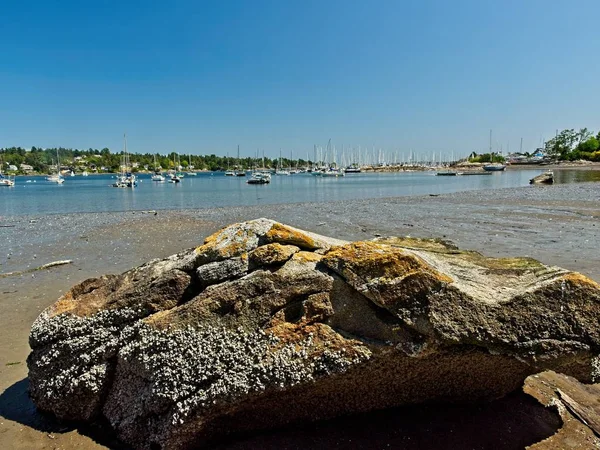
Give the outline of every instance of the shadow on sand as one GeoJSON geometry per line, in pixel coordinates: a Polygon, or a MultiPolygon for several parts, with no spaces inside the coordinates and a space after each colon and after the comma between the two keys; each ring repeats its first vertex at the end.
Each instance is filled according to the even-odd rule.
{"type": "Polygon", "coordinates": [[[81,434],[89,437],[99,444],[112,449],[126,449],[129,448],[120,443],[107,425],[102,423],[84,424],[60,421],[50,414],[39,412],[29,397],[28,392],[29,382],[28,377],[14,384],[5,390],[0,396],[0,417],[13,421],[44,433],[60,434],[70,432],[76,430],[81,434]]]}
{"type": "Polygon", "coordinates": [[[291,450],[312,448],[374,449],[395,448],[405,450],[521,450],[554,434],[562,424],[558,414],[544,407],[526,394],[519,392],[487,404],[467,405],[428,404],[396,408],[355,415],[256,434],[232,437],[229,441],[218,443],[215,448],[222,450],[232,450],[258,448],[266,450],[284,449],[291,450]]]}
{"type": "MultiPolygon", "coordinates": [[[[559,415],[542,406],[532,398],[519,392],[487,404],[462,406],[452,405],[417,405],[343,417],[326,421],[298,425],[270,431],[233,436],[214,444],[214,448],[225,450],[262,448],[267,449],[345,448],[349,449],[398,448],[405,450],[426,449],[430,450],[451,448],[455,450],[473,449],[517,450],[549,437],[561,427],[559,415]]],[[[9,387],[0,397],[0,416],[45,433],[63,433],[75,430],[100,444],[112,449],[128,449],[117,440],[105,423],[79,424],[60,422],[52,416],[38,412],[28,395],[28,379],[24,379],[9,387]]]]}

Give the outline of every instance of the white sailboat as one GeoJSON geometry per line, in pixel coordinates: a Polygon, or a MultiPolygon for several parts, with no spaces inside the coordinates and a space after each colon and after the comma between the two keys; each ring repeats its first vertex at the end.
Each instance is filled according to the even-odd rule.
{"type": "Polygon", "coordinates": [[[282,162],[281,149],[280,151],[280,155],[279,160],[278,167],[275,173],[277,174],[275,175],[282,175],[286,176],[291,174],[290,173],[289,171],[282,168],[282,162]]]}
{"type": "Polygon", "coordinates": [[[15,185],[14,179],[11,180],[10,176],[4,176],[2,173],[2,163],[0,160],[0,186],[11,187],[15,185]]]}
{"type": "Polygon", "coordinates": [[[157,170],[158,168],[157,164],[156,155],[154,155],[154,173],[151,177],[151,179],[152,181],[163,182],[165,181],[165,178],[160,171],[157,170]]]}
{"type": "Polygon", "coordinates": [[[191,163],[191,154],[189,154],[188,157],[188,166],[189,170],[187,171],[187,175],[190,176],[197,176],[197,172],[193,171],[194,167],[191,163]]]}
{"type": "Polygon", "coordinates": [[[121,174],[117,177],[117,181],[112,185],[113,187],[124,188],[133,188],[137,186],[137,180],[135,175],[131,171],[129,155],[127,151],[127,143],[126,136],[124,133],[124,146],[123,155],[121,161],[121,174]]]}
{"type": "Polygon", "coordinates": [[[60,171],[60,164],[58,148],[57,149],[57,161],[56,170],[57,168],[56,174],[52,174],[47,177],[46,176],[46,181],[52,182],[58,184],[62,184],[64,183],[64,179],[61,174],[60,171]]]}
{"type": "Polygon", "coordinates": [[[235,176],[235,172],[231,170],[230,171],[229,164],[229,159],[228,152],[226,157],[227,159],[227,170],[225,172],[225,176],[235,176]]]}
{"type": "Polygon", "coordinates": [[[342,177],[345,175],[344,171],[338,168],[334,158],[331,154],[332,153],[331,148],[331,139],[329,139],[327,146],[325,160],[326,160],[330,157],[333,159],[334,163],[328,163],[326,162],[325,166],[313,173],[314,175],[324,177],[342,177]]]}

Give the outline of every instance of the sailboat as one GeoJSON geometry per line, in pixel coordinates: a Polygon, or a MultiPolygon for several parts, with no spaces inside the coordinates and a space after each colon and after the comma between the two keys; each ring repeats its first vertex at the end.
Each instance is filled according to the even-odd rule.
{"type": "Polygon", "coordinates": [[[123,154],[121,160],[121,174],[117,177],[117,181],[111,187],[124,188],[133,188],[137,186],[137,180],[135,175],[131,171],[129,155],[127,151],[127,143],[126,136],[124,133],[124,147],[123,154]]]}
{"type": "Polygon", "coordinates": [[[57,164],[56,166],[57,170],[56,174],[52,174],[47,177],[46,176],[46,181],[49,181],[58,184],[62,184],[64,183],[64,179],[60,173],[60,165],[58,149],[57,147],[57,164]]]}
{"type": "Polygon", "coordinates": [[[189,157],[188,162],[188,168],[190,169],[187,173],[188,176],[197,176],[197,174],[194,170],[193,172],[194,167],[191,163],[191,154],[189,154],[188,157],[189,157]]]}
{"type": "Polygon", "coordinates": [[[315,173],[315,175],[323,177],[342,177],[345,175],[344,171],[338,168],[335,160],[336,158],[332,156],[331,145],[331,139],[329,139],[327,146],[326,152],[327,154],[325,159],[330,156],[334,161],[333,163],[326,163],[325,167],[315,173]]]}
{"type": "Polygon", "coordinates": [[[11,180],[9,176],[4,176],[2,173],[2,164],[0,160],[0,186],[13,187],[15,184],[14,180],[11,180]]]}
{"type": "Polygon", "coordinates": [[[290,175],[289,171],[286,170],[282,168],[282,164],[281,149],[280,151],[280,155],[279,160],[278,167],[275,173],[277,174],[275,175],[290,175]]]}
{"type": "Polygon", "coordinates": [[[235,176],[235,172],[231,170],[230,171],[229,164],[229,157],[227,152],[227,171],[225,171],[225,176],[235,176]]]}
{"type": "Polygon", "coordinates": [[[489,145],[490,155],[490,164],[487,164],[483,166],[483,170],[491,172],[494,171],[504,171],[506,167],[506,166],[500,163],[494,163],[493,160],[494,153],[492,151],[492,130],[490,130],[490,141],[489,145]]]}
{"type": "Polygon", "coordinates": [[[235,176],[241,177],[245,177],[246,175],[245,171],[241,169],[240,164],[240,153],[239,146],[238,144],[237,153],[237,159],[236,163],[237,169],[235,172],[235,176]]]}
{"type": "Polygon", "coordinates": [[[151,178],[152,181],[163,182],[165,181],[165,178],[159,170],[157,170],[158,168],[157,164],[156,155],[154,155],[154,171],[155,171],[151,178]]]}
{"type": "MultiPolygon", "coordinates": [[[[182,174],[179,173],[178,170],[180,166],[179,161],[178,159],[176,160],[174,154],[174,164],[175,168],[174,171],[169,174],[170,178],[169,182],[172,183],[179,183],[181,180],[182,174]]],[[[178,155],[177,154],[177,159],[178,157],[178,155]]]]}

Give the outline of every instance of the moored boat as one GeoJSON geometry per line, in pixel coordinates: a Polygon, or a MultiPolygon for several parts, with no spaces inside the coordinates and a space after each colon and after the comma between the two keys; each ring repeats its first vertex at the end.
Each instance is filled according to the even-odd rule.
{"type": "Polygon", "coordinates": [[[354,164],[351,165],[346,167],[344,170],[345,173],[361,173],[361,169],[358,165],[354,164]]]}
{"type": "Polygon", "coordinates": [[[492,172],[504,171],[506,167],[507,166],[503,164],[498,162],[494,164],[494,153],[492,150],[492,130],[490,130],[489,153],[490,151],[490,163],[483,166],[483,170],[485,171],[492,172]]]}
{"type": "Polygon", "coordinates": [[[137,186],[137,180],[136,175],[132,173],[130,165],[129,155],[127,151],[127,143],[126,136],[124,133],[124,148],[121,163],[121,174],[117,177],[117,181],[111,185],[112,187],[123,188],[133,188],[137,186]]]}
{"type": "Polygon", "coordinates": [[[161,170],[162,168],[157,165],[156,153],[154,156],[154,173],[151,177],[151,181],[164,182],[166,179],[164,175],[162,174],[161,170]]]}
{"type": "Polygon", "coordinates": [[[465,171],[460,174],[464,176],[475,175],[492,175],[492,172],[488,171],[465,171]]]}
{"type": "Polygon", "coordinates": [[[60,171],[60,163],[58,149],[57,150],[57,163],[56,167],[57,171],[55,174],[50,174],[47,178],[46,176],[46,181],[52,182],[58,184],[62,184],[64,183],[64,179],[60,171]]]}
{"type": "Polygon", "coordinates": [[[494,163],[490,164],[487,164],[483,166],[483,170],[488,171],[486,172],[504,171],[506,167],[506,166],[500,163],[494,163]]]}
{"type": "Polygon", "coordinates": [[[0,186],[11,187],[15,185],[15,184],[14,180],[11,180],[10,177],[2,175],[1,170],[0,171],[0,186]]]}
{"type": "Polygon", "coordinates": [[[266,184],[270,183],[271,179],[270,173],[256,172],[247,181],[248,184],[266,184]]]}

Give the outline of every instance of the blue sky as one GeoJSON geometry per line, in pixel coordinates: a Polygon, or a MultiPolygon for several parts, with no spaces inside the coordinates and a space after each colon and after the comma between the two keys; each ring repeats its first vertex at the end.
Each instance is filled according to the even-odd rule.
{"type": "Polygon", "coordinates": [[[10,1],[2,3],[0,20],[0,145],[119,149],[125,131],[131,151],[234,154],[239,143],[242,155],[253,155],[259,149],[273,156],[293,150],[296,155],[312,154],[313,144],[325,146],[330,137],[336,146],[372,146],[389,150],[464,154],[487,149],[489,130],[494,129],[494,148],[518,150],[520,138],[524,138],[524,149],[529,151],[564,127],[600,129],[597,86],[600,72],[600,2],[551,0],[455,1],[213,1],[10,1]]]}

